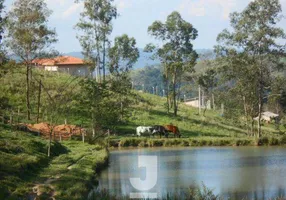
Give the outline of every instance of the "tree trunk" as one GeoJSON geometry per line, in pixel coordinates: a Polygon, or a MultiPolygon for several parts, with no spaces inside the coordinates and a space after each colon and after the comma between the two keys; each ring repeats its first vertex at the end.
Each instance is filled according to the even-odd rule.
{"type": "Polygon", "coordinates": [[[17,122],[19,125],[20,121],[20,108],[18,106],[17,118],[17,122]]]}
{"type": "Polygon", "coordinates": [[[261,136],[261,125],[262,111],[262,105],[261,96],[259,93],[259,101],[258,108],[259,106],[258,113],[258,133],[257,134],[259,135],[257,135],[259,139],[261,136]]]}
{"type": "Polygon", "coordinates": [[[249,135],[249,131],[248,118],[247,109],[246,100],[245,96],[243,97],[244,107],[245,121],[246,126],[247,130],[247,134],[249,135]]]}
{"type": "Polygon", "coordinates": [[[170,108],[169,95],[169,79],[168,72],[166,64],[165,65],[165,70],[164,68],[165,72],[165,80],[166,78],[165,82],[166,86],[165,84],[166,94],[166,98],[167,107],[167,111],[168,115],[170,112],[170,108]]]}
{"type": "Polygon", "coordinates": [[[175,71],[173,78],[173,100],[174,112],[174,116],[177,116],[177,110],[176,95],[176,73],[175,71]]]}
{"type": "Polygon", "coordinates": [[[106,57],[105,59],[106,55],[106,36],[104,33],[103,44],[103,61],[102,65],[103,69],[103,84],[105,81],[105,72],[106,74],[105,69],[105,61],[106,57]]]}
{"type": "Polygon", "coordinates": [[[13,111],[11,111],[10,114],[10,125],[12,129],[13,121],[13,111]]]}
{"type": "Polygon", "coordinates": [[[39,123],[40,112],[40,108],[41,94],[41,79],[39,83],[38,98],[37,113],[37,123],[39,123]]]}
{"type": "Polygon", "coordinates": [[[121,104],[120,115],[121,121],[123,121],[123,102],[121,100],[121,104]]]}
{"type": "Polygon", "coordinates": [[[201,113],[201,88],[199,85],[199,97],[198,102],[199,116],[201,113]]]}
{"type": "Polygon", "coordinates": [[[30,113],[30,83],[29,79],[30,73],[30,68],[28,63],[26,66],[26,101],[27,115],[27,119],[30,120],[31,120],[30,113]]]}
{"type": "Polygon", "coordinates": [[[212,106],[213,110],[216,110],[215,102],[215,98],[213,92],[212,95],[212,106]]]}
{"type": "Polygon", "coordinates": [[[260,66],[259,69],[259,89],[258,110],[258,138],[261,137],[262,132],[261,127],[261,121],[263,109],[263,86],[262,81],[263,83],[263,77],[262,66],[260,66]]]}
{"type": "Polygon", "coordinates": [[[48,148],[48,157],[50,157],[51,153],[51,146],[52,136],[52,132],[53,132],[51,128],[49,135],[49,139],[48,148]]]}
{"type": "Polygon", "coordinates": [[[251,135],[254,136],[255,135],[254,130],[254,120],[252,118],[251,129],[251,135]]]}
{"type": "Polygon", "coordinates": [[[85,133],[86,132],[82,131],[82,125],[80,125],[80,133],[82,136],[82,142],[85,143],[85,133]]]}

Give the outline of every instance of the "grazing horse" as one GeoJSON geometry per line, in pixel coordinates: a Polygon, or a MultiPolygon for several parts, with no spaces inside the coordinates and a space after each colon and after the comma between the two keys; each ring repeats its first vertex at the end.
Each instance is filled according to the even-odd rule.
{"type": "Polygon", "coordinates": [[[168,132],[165,128],[164,126],[157,125],[153,126],[153,134],[152,132],[153,136],[158,133],[160,135],[160,139],[163,134],[165,137],[168,137],[168,132]]]}
{"type": "Polygon", "coordinates": [[[174,137],[177,137],[177,135],[180,139],[181,135],[178,127],[173,125],[166,125],[165,128],[168,132],[174,133],[174,137]]]}
{"type": "Polygon", "coordinates": [[[153,127],[150,127],[140,126],[136,128],[136,135],[139,137],[146,134],[149,134],[150,137],[152,135],[154,130],[153,127]]]}

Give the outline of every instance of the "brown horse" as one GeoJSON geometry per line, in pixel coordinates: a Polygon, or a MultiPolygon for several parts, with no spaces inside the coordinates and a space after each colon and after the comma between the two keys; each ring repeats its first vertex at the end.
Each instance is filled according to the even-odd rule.
{"type": "Polygon", "coordinates": [[[173,133],[174,133],[174,137],[179,137],[180,139],[181,135],[178,127],[173,125],[166,125],[164,126],[167,131],[173,133]]]}

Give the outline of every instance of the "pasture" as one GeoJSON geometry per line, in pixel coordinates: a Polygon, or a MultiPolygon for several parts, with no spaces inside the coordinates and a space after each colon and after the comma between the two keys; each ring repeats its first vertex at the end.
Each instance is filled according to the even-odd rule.
{"type": "MultiPolygon", "coordinates": [[[[178,117],[174,117],[171,113],[167,114],[165,107],[166,98],[144,93],[137,93],[149,103],[140,103],[133,107],[133,110],[128,122],[119,126],[117,131],[118,135],[112,138],[117,139],[136,136],[136,128],[139,126],[152,126],[159,125],[164,126],[170,124],[178,127],[183,138],[213,138],[215,139],[224,138],[251,139],[247,136],[247,132],[245,129],[243,121],[232,121],[220,115],[220,110],[207,110],[205,116],[198,114],[198,109],[187,106],[180,102],[179,108],[178,117]]],[[[276,130],[274,124],[264,124],[263,129],[263,136],[270,137],[280,137],[280,135],[286,131],[285,127],[280,126],[280,131],[276,130]]],[[[174,137],[174,135],[170,134],[170,138],[174,137]]],[[[158,134],[155,138],[159,138],[158,134]]]]}

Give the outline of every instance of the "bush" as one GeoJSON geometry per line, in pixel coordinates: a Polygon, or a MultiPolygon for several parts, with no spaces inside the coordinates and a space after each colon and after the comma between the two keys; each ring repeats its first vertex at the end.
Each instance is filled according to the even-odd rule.
{"type": "Polygon", "coordinates": [[[189,140],[185,140],[185,138],[182,142],[182,146],[186,146],[184,147],[190,146],[189,140]]]}
{"type": "Polygon", "coordinates": [[[280,140],[280,144],[285,145],[286,143],[286,135],[282,136],[282,138],[280,140]]]}
{"type": "Polygon", "coordinates": [[[279,140],[276,138],[272,137],[271,139],[270,137],[269,145],[270,145],[274,146],[279,145],[279,140]]]}
{"type": "Polygon", "coordinates": [[[190,146],[196,146],[194,147],[199,146],[199,142],[195,139],[192,139],[190,142],[190,146]]]}
{"type": "Polygon", "coordinates": [[[157,140],[149,140],[148,142],[150,147],[160,147],[164,146],[164,140],[159,140],[155,139],[157,140]]]}
{"type": "Polygon", "coordinates": [[[268,137],[264,136],[264,137],[258,139],[258,143],[257,141],[258,146],[269,145],[269,141],[268,137]]]}
{"type": "Polygon", "coordinates": [[[251,141],[249,140],[244,139],[240,139],[236,141],[236,146],[246,146],[250,145],[251,141]]]}
{"type": "Polygon", "coordinates": [[[142,143],[142,139],[129,138],[125,138],[123,139],[119,142],[119,146],[122,147],[138,147],[140,143],[141,141],[142,143]]]}

